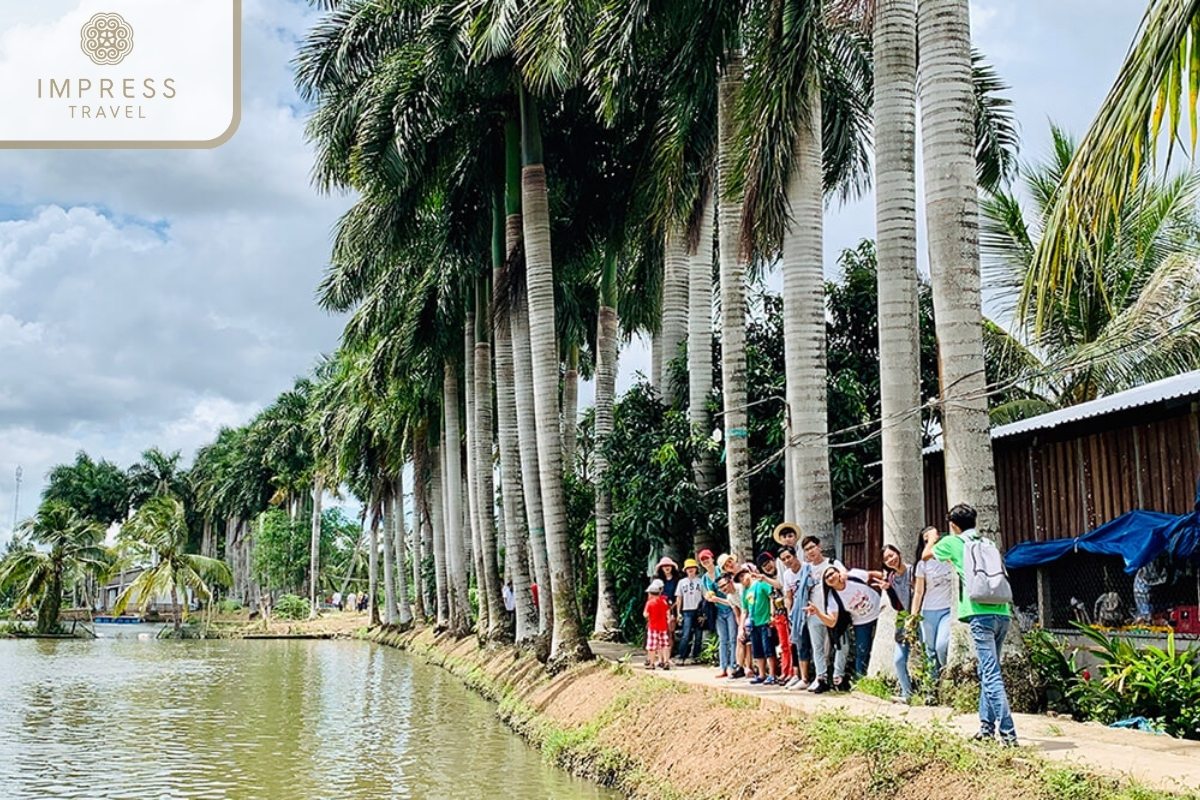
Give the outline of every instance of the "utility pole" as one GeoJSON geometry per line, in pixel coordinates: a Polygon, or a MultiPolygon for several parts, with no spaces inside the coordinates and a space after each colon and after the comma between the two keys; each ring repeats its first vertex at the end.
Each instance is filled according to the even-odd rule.
{"type": "Polygon", "coordinates": [[[21,466],[17,465],[15,472],[15,482],[14,509],[12,530],[15,532],[19,518],[19,505],[20,489],[23,471],[21,466]]]}

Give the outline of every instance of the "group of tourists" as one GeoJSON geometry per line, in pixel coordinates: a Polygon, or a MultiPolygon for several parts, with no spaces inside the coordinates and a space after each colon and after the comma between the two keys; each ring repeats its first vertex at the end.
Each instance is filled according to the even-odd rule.
{"type": "MultiPolygon", "coordinates": [[[[897,612],[894,658],[900,703],[909,701],[913,691],[908,665],[914,641],[923,644],[928,673],[934,680],[947,663],[955,569],[963,585],[965,553],[977,560],[976,547],[996,547],[975,531],[976,512],[964,503],[950,509],[948,535],[931,526],[922,532],[910,563],[895,546],[885,545],[882,555],[884,570],[851,569],[825,553],[817,536],[804,536],[796,523],[784,522],[773,531],[774,547],[750,561],[730,552],[716,556],[707,549],[684,561],[682,572],[670,557],[661,558],[648,587],[645,607],[647,670],[694,663],[700,656],[706,630],[717,635],[718,679],[747,679],[750,684],[813,692],[848,691],[856,678],[867,675],[877,623],[885,601],[897,612]]],[[[977,738],[1000,738],[1005,744],[1015,744],[1016,735],[1000,670],[1001,651],[1011,615],[1008,603],[978,603],[960,591],[957,617],[969,624],[979,664],[981,729],[977,738]]]]}

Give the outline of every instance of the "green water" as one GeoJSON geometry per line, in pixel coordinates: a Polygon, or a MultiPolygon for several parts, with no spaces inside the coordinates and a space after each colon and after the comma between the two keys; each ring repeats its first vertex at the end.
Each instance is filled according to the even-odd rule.
{"type": "Polygon", "coordinates": [[[537,753],[495,720],[494,708],[443,671],[390,648],[348,641],[158,641],[123,638],[91,641],[51,640],[0,641],[0,798],[127,798],[134,800],[213,798],[328,798],[332,800],[392,798],[612,798],[609,794],[545,765],[537,753]]]}

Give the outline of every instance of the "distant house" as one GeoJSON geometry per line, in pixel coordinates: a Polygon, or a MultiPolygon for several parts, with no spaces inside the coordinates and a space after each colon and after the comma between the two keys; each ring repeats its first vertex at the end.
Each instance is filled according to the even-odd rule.
{"type": "MultiPolygon", "coordinates": [[[[1135,508],[1183,515],[1193,511],[1200,465],[1200,370],[992,429],[992,438],[998,495],[1002,551],[1019,544],[1077,537],[1135,508]]],[[[1060,628],[1080,615],[1080,607],[1091,610],[1099,595],[1114,591],[1132,608],[1132,578],[1124,573],[1119,559],[1078,553],[1055,568],[1013,575],[1017,604],[1032,610],[1045,624],[1060,628]]],[[[878,565],[882,543],[882,504],[877,488],[836,511],[845,562],[854,565],[878,565]]],[[[946,496],[942,450],[940,444],[925,450],[924,485],[926,523],[945,531],[949,500],[946,496]]],[[[1169,586],[1160,591],[1162,605],[1197,606],[1196,565],[1175,564],[1169,586]]]]}
{"type": "MultiPolygon", "coordinates": [[[[106,614],[111,612],[122,592],[145,570],[141,566],[117,572],[106,584],[101,592],[100,607],[96,610],[100,614],[106,614]]],[[[169,614],[173,608],[170,593],[166,592],[150,598],[146,608],[147,614],[169,614]]],[[[142,598],[134,591],[125,610],[125,615],[138,615],[142,608],[142,598]]],[[[193,597],[189,588],[186,598],[180,597],[180,603],[192,603],[193,597]]]]}

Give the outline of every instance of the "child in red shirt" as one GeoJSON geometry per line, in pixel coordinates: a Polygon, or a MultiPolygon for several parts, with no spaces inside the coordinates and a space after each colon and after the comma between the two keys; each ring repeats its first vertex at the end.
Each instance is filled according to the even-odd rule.
{"type": "Polygon", "coordinates": [[[647,669],[653,669],[656,662],[663,669],[670,669],[670,658],[671,644],[669,632],[669,620],[670,602],[662,595],[664,583],[658,578],[652,580],[647,590],[648,596],[643,615],[647,622],[646,648],[647,652],[647,669]]]}

